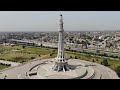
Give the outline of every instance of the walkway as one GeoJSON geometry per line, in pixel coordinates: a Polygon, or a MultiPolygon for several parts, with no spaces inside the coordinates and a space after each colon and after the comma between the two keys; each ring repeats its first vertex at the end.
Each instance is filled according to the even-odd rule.
{"type": "Polygon", "coordinates": [[[9,61],[0,60],[0,63],[9,64],[11,64],[12,67],[20,65],[20,63],[9,61]]]}
{"type": "MultiPolygon", "coordinates": [[[[7,75],[7,78],[5,79],[18,79],[18,78],[21,74],[25,74],[27,72],[34,66],[38,64],[42,63],[46,61],[50,60],[52,59],[46,59],[42,60],[38,59],[38,60],[31,61],[18,66],[13,67],[5,70],[2,70],[0,73],[3,73],[1,74],[0,74],[0,78],[4,78],[1,76],[7,75]]],[[[92,65],[93,70],[94,68],[99,70],[102,75],[101,79],[119,79],[116,73],[112,70],[107,67],[104,66],[96,63],[87,62],[89,61],[80,60],[82,64],[83,63],[86,63],[84,64],[91,65],[92,63],[93,66],[92,65]]]]}

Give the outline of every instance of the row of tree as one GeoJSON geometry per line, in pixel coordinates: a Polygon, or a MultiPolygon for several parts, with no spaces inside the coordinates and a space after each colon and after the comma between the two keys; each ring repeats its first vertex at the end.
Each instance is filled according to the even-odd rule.
{"type": "Polygon", "coordinates": [[[12,66],[11,65],[11,64],[0,63],[0,65],[12,66]]]}

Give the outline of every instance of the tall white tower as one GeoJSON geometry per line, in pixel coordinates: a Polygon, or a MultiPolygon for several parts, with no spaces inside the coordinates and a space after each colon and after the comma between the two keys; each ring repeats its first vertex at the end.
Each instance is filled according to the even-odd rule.
{"type": "Polygon", "coordinates": [[[62,15],[60,15],[59,28],[58,32],[59,30],[59,37],[58,48],[58,52],[55,64],[53,68],[55,71],[65,71],[63,72],[70,70],[70,69],[66,60],[64,56],[64,37],[63,32],[64,34],[63,23],[63,19],[62,15]]]}
{"type": "Polygon", "coordinates": [[[61,14],[60,17],[59,30],[58,29],[59,33],[59,37],[58,48],[57,60],[63,62],[64,62],[64,39],[63,35],[64,31],[63,26],[63,18],[61,14]]]}

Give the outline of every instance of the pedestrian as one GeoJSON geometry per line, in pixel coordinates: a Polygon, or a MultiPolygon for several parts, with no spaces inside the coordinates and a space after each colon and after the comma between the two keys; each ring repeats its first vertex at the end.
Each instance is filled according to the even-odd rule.
{"type": "Polygon", "coordinates": [[[5,74],[4,79],[6,79],[7,75],[6,76],[5,74]]]}
{"type": "Polygon", "coordinates": [[[26,76],[28,76],[27,72],[26,71],[26,76]]]}

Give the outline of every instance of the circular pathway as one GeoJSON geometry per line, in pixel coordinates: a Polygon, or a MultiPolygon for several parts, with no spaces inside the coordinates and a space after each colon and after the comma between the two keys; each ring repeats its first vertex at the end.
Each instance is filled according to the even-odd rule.
{"type": "MultiPolygon", "coordinates": [[[[39,64],[39,65],[46,62],[50,61],[52,59],[45,59],[43,60],[36,60],[25,63],[14,67],[9,67],[11,68],[5,69],[0,71],[0,79],[3,79],[5,75],[7,76],[6,79],[31,79],[25,75],[28,74],[25,72],[29,72],[32,67],[33,67],[33,68],[39,64]]],[[[119,79],[119,78],[115,72],[109,68],[99,64],[86,61],[83,60],[79,60],[82,64],[83,63],[88,66],[92,67],[94,69],[95,73],[94,77],[91,78],[93,79],[119,79]]],[[[91,72],[88,72],[89,74],[88,76],[86,75],[87,76],[82,79],[86,79],[89,75],[91,75],[91,72]]],[[[32,80],[33,79],[39,79],[33,76],[32,80]]],[[[71,59],[73,60],[77,60],[79,59],[71,59]]]]}

